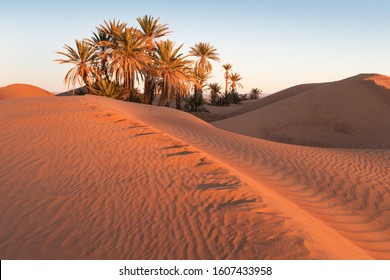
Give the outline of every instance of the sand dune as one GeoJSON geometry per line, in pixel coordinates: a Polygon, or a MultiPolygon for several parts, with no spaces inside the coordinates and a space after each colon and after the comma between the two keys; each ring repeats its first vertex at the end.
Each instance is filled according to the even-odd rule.
{"type": "Polygon", "coordinates": [[[244,101],[240,104],[233,104],[228,107],[209,106],[205,107],[210,111],[210,114],[204,113],[193,113],[197,116],[208,122],[211,122],[234,117],[269,105],[275,103],[284,99],[290,98],[303,92],[309,90],[325,85],[327,83],[319,83],[317,84],[305,84],[294,86],[289,88],[265,97],[257,100],[250,100],[244,101]]]}
{"type": "Polygon", "coordinates": [[[259,102],[258,108],[231,118],[212,123],[217,127],[250,136],[279,142],[309,146],[344,148],[367,148],[371,149],[384,148],[390,148],[390,85],[390,77],[374,74],[363,74],[332,83],[304,85],[288,89],[265,98],[259,102]]]}
{"type": "Polygon", "coordinates": [[[29,259],[72,259],[76,258],[101,259],[189,259],[304,258],[310,256],[300,234],[289,229],[284,225],[286,218],[272,215],[262,216],[250,210],[254,207],[265,207],[261,197],[248,190],[249,186],[238,177],[220,165],[208,159],[204,153],[130,116],[118,113],[105,105],[99,105],[96,97],[61,97],[36,100],[28,99],[1,102],[1,153],[0,180],[1,192],[0,219],[1,235],[0,255],[2,259],[16,258],[29,259]]]}
{"type": "Polygon", "coordinates": [[[305,245],[311,250],[311,258],[390,258],[390,211],[389,207],[390,165],[390,150],[350,150],[303,147],[289,145],[251,138],[221,130],[217,130],[212,126],[192,117],[184,114],[177,120],[179,112],[168,110],[164,112],[164,118],[152,107],[130,107],[118,103],[115,108],[122,112],[126,112],[159,129],[164,131],[201,150],[250,184],[253,190],[259,194],[271,209],[276,209],[302,226],[301,230],[309,233],[305,238],[305,245]]]}
{"type": "Polygon", "coordinates": [[[171,109],[123,102],[95,96],[72,97],[8,100],[0,102],[0,152],[2,156],[0,163],[0,229],[0,255],[2,259],[225,259],[390,259],[390,150],[343,150],[302,147],[276,143],[235,134],[215,128],[191,115],[171,109]]]}
{"type": "Polygon", "coordinates": [[[198,117],[207,122],[214,122],[225,119],[234,117],[266,106],[279,101],[292,97],[305,91],[310,90],[324,85],[327,83],[319,83],[315,84],[305,84],[294,86],[276,93],[261,98],[256,100],[247,100],[243,101],[239,104],[231,104],[228,107],[207,105],[203,106],[210,112],[193,112],[192,114],[198,117]]]}
{"type": "Polygon", "coordinates": [[[53,94],[45,90],[35,86],[26,84],[13,84],[4,87],[0,87],[0,100],[5,99],[12,99],[21,98],[34,97],[49,96],[53,96],[53,94]]]}
{"type": "Polygon", "coordinates": [[[84,95],[84,89],[85,85],[84,87],[75,88],[73,91],[73,89],[63,92],[56,94],[56,96],[65,96],[80,95],[84,95]]]}

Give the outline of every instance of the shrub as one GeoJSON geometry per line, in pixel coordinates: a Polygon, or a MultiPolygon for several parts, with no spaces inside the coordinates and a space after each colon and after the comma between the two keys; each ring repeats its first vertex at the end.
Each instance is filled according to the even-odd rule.
{"type": "Polygon", "coordinates": [[[218,96],[217,100],[215,104],[217,106],[229,106],[231,103],[231,97],[229,93],[225,93],[221,96],[218,96]]]}
{"type": "Polygon", "coordinates": [[[215,92],[211,92],[210,97],[210,104],[213,105],[217,105],[217,104],[219,97],[217,93],[215,92]]]}
{"type": "Polygon", "coordinates": [[[90,90],[91,94],[93,94],[118,99],[123,96],[123,90],[119,84],[115,82],[113,82],[107,79],[99,79],[93,84],[91,89],[90,90]]]}
{"type": "Polygon", "coordinates": [[[231,103],[237,104],[241,103],[240,93],[239,95],[238,92],[234,91],[232,91],[230,92],[231,98],[231,103]]]}
{"type": "Polygon", "coordinates": [[[240,100],[243,101],[250,99],[249,98],[248,94],[239,94],[240,100]]]}
{"type": "Polygon", "coordinates": [[[223,94],[219,96],[219,95],[216,96],[214,101],[211,102],[211,105],[220,106],[230,106],[230,104],[237,104],[241,103],[242,100],[246,100],[242,98],[246,98],[246,95],[238,94],[238,92],[232,91],[223,94]]]}
{"type": "Polygon", "coordinates": [[[257,88],[253,88],[250,92],[249,94],[249,98],[252,99],[258,99],[259,96],[262,92],[263,91],[257,88]]]}
{"type": "Polygon", "coordinates": [[[202,95],[198,94],[195,94],[191,95],[184,97],[184,108],[183,106],[184,111],[189,112],[209,112],[202,106],[205,104],[205,100],[204,100],[202,95]]]}
{"type": "Polygon", "coordinates": [[[139,89],[140,88],[135,88],[133,91],[132,95],[129,95],[128,97],[128,101],[136,103],[144,103],[144,98],[145,98],[144,96],[139,89]]]}

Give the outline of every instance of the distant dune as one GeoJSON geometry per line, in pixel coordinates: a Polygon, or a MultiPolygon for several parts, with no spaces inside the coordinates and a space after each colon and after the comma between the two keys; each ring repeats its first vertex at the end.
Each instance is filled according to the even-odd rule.
{"type": "Polygon", "coordinates": [[[266,106],[279,101],[283,99],[292,97],[304,91],[316,88],[326,84],[324,83],[317,84],[308,84],[298,85],[287,89],[256,100],[248,100],[244,101],[240,104],[233,104],[229,107],[207,106],[207,108],[211,114],[203,113],[195,113],[195,115],[207,121],[207,122],[211,122],[234,117],[266,106]]]}
{"type": "Polygon", "coordinates": [[[257,109],[252,108],[245,113],[245,107],[240,115],[236,111],[234,116],[212,123],[217,127],[249,136],[285,143],[309,146],[344,148],[390,148],[390,77],[376,74],[362,74],[343,80],[329,83],[302,85],[287,89],[258,101],[251,106],[257,109]]]}
{"type": "Polygon", "coordinates": [[[14,84],[3,87],[0,87],[0,100],[5,99],[27,98],[28,97],[50,96],[53,96],[53,94],[41,88],[32,85],[26,84],[14,84]]]}
{"type": "MultiPolygon", "coordinates": [[[[189,114],[172,109],[124,102],[95,96],[72,96],[72,97],[7,100],[0,102],[0,217],[0,259],[373,259],[390,259],[390,150],[357,150],[304,147],[277,143],[249,137],[218,129],[189,114]]],[[[364,87],[375,89],[374,96],[383,93],[376,85],[361,79],[364,87]]]]}
{"type": "Polygon", "coordinates": [[[73,89],[60,93],[56,94],[56,96],[68,96],[77,95],[81,95],[85,94],[83,92],[83,88],[85,87],[81,87],[77,88],[73,90],[73,89]]]}

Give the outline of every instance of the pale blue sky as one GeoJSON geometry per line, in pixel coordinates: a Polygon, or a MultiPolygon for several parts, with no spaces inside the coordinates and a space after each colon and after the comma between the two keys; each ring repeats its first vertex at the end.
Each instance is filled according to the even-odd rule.
{"type": "MultiPolygon", "coordinates": [[[[56,64],[53,60],[60,57],[54,51],[61,51],[64,44],[74,45],[74,39],[89,37],[96,26],[106,20],[115,18],[126,22],[131,26],[137,26],[135,18],[146,14],[161,18],[161,23],[167,23],[173,32],[170,38],[180,44],[184,43],[183,51],[187,52],[190,46],[197,42],[204,41],[209,42],[218,49],[222,63],[232,63],[235,71],[239,72],[245,79],[241,81],[245,88],[240,92],[246,92],[254,87],[258,87],[269,93],[294,85],[302,83],[338,80],[363,72],[372,72],[390,75],[390,1],[354,1],[350,0],[312,1],[245,0],[237,1],[168,1],[72,1],[1,1],[0,18],[1,41],[0,46],[0,87],[13,83],[27,83],[36,85],[51,91],[62,91],[66,89],[63,79],[70,66],[56,64]]],[[[214,77],[208,81],[223,83],[223,74],[220,70],[222,64],[214,64],[214,77]]]]}

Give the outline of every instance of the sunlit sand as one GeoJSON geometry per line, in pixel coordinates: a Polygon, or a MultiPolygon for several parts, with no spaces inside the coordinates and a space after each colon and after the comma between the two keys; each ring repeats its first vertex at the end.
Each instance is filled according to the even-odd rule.
{"type": "Polygon", "coordinates": [[[2,259],[390,259],[390,126],[390,102],[389,77],[376,75],[359,75],[339,82],[297,86],[256,101],[237,106],[237,110],[222,108],[212,112],[219,121],[208,123],[190,114],[174,109],[126,102],[92,95],[56,97],[34,87],[18,85],[0,89],[0,184],[1,188],[0,205],[0,253],[2,259]]]}

